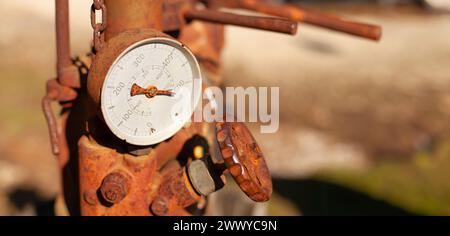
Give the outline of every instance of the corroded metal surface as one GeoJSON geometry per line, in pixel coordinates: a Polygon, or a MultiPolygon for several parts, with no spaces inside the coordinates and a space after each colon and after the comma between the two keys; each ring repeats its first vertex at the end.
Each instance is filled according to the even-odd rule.
{"type": "Polygon", "coordinates": [[[205,1],[218,6],[233,8],[241,8],[275,16],[284,17],[292,20],[306,23],[353,35],[374,40],[378,40],[381,38],[382,30],[380,26],[352,21],[333,15],[308,9],[295,5],[289,5],[287,4],[281,5],[269,3],[269,1],[259,0],[205,0],[205,1]]]}
{"type": "Polygon", "coordinates": [[[240,7],[282,17],[286,17],[290,19],[307,23],[338,31],[373,40],[379,40],[381,37],[381,27],[374,25],[366,24],[345,20],[339,17],[315,11],[309,10],[292,5],[278,6],[271,4],[265,4],[257,3],[254,1],[242,1],[240,7]]]}
{"type": "Polygon", "coordinates": [[[194,204],[199,201],[201,197],[195,191],[192,187],[187,176],[185,169],[179,166],[175,162],[175,164],[167,166],[165,170],[162,170],[162,183],[159,188],[157,195],[151,206],[152,212],[156,215],[162,216],[177,215],[188,215],[189,213],[183,209],[194,204]]]}
{"type": "Polygon", "coordinates": [[[104,46],[105,42],[105,36],[104,32],[106,29],[108,21],[107,20],[107,9],[104,0],[93,0],[93,3],[91,7],[91,15],[90,13],[91,26],[93,30],[93,45],[96,51],[99,51],[104,46]],[[97,22],[97,14],[98,10],[101,14],[101,22],[97,22]]]}
{"type": "Polygon", "coordinates": [[[176,94],[170,90],[160,90],[155,86],[150,86],[146,88],[143,88],[138,85],[135,83],[134,83],[131,88],[130,95],[131,97],[139,95],[144,95],[148,98],[152,98],[159,95],[168,96],[172,96],[176,94]]]}
{"type": "Polygon", "coordinates": [[[220,147],[222,156],[229,171],[241,189],[246,193],[248,197],[257,202],[261,202],[269,200],[272,192],[272,183],[270,173],[267,166],[260,148],[245,124],[238,122],[218,122],[216,125],[217,137],[220,147]]]}
{"type": "Polygon", "coordinates": [[[156,30],[162,30],[163,4],[164,0],[104,0],[108,11],[108,26],[105,32],[105,40],[107,41],[112,38],[125,31],[133,29],[141,29],[150,28],[156,30]]]}
{"type": "Polygon", "coordinates": [[[165,32],[172,32],[180,30],[186,23],[182,13],[186,10],[194,8],[198,0],[165,0],[163,6],[163,13],[164,11],[162,22],[162,30],[165,32]]]}
{"type": "Polygon", "coordinates": [[[206,23],[198,21],[195,21],[188,25],[187,25],[181,29],[178,40],[187,45],[198,59],[201,66],[207,72],[208,82],[213,85],[217,85],[221,84],[222,67],[221,56],[224,45],[224,26],[218,24],[206,23]]]}
{"type": "Polygon", "coordinates": [[[46,94],[42,100],[42,107],[47,123],[49,129],[51,145],[52,145],[52,151],[54,155],[58,155],[61,153],[61,149],[65,149],[66,148],[62,142],[61,144],[61,136],[63,135],[61,127],[58,123],[51,107],[51,103],[56,101],[63,102],[68,102],[72,101],[76,99],[77,95],[76,91],[69,87],[63,86],[55,79],[47,80],[46,89],[46,94]]]}
{"type": "MultiPolygon", "coordinates": [[[[80,76],[77,68],[72,62],[70,52],[69,16],[69,11],[68,0],[55,0],[56,35],[57,67],[57,79],[54,79],[47,81],[46,90],[46,94],[42,100],[42,108],[48,125],[52,147],[53,155],[60,155],[61,149],[65,149],[67,148],[61,140],[61,136],[63,135],[63,130],[57,122],[54,114],[51,108],[51,103],[56,101],[60,102],[71,102],[75,100],[77,96],[77,92],[73,88],[80,88],[80,76]]],[[[65,105],[70,107],[70,103],[65,105]]]]}
{"type": "Polygon", "coordinates": [[[156,172],[156,160],[153,153],[146,156],[137,157],[127,154],[120,153],[112,149],[99,145],[91,137],[83,136],[79,142],[79,170],[81,202],[81,214],[94,216],[97,215],[150,215],[149,207],[152,197],[155,193],[154,185],[159,183],[156,172]]]}
{"type": "Polygon", "coordinates": [[[155,146],[148,155],[138,156],[127,154],[125,150],[125,144],[115,139],[111,135],[100,119],[96,118],[88,122],[88,134],[82,137],[78,143],[79,149],[80,201],[81,215],[190,215],[184,208],[195,203],[201,198],[193,189],[185,173],[184,167],[176,162],[177,157],[184,160],[189,159],[189,154],[179,155],[186,147],[186,142],[196,135],[207,136],[204,123],[195,123],[190,126],[181,130],[172,138],[155,146]]]}
{"type": "Polygon", "coordinates": [[[184,17],[188,20],[201,20],[207,22],[240,26],[257,29],[270,31],[288,34],[295,35],[297,31],[297,23],[287,19],[283,19],[270,17],[266,17],[248,16],[229,13],[222,12],[213,10],[198,10],[192,9],[184,12],[184,17]]]}
{"type": "Polygon", "coordinates": [[[129,191],[132,179],[128,174],[122,171],[117,171],[109,174],[104,178],[101,185],[100,190],[103,200],[109,203],[114,204],[120,203],[127,195],[129,191]]]}
{"type": "MultiPolygon", "coordinates": [[[[243,0],[94,0],[91,16],[94,35],[95,56],[91,66],[90,56],[85,62],[70,59],[68,12],[68,0],[56,0],[57,51],[58,61],[57,65],[58,77],[47,84],[47,93],[42,102],[43,108],[49,127],[53,151],[58,157],[58,164],[62,174],[62,186],[59,201],[64,200],[69,211],[63,214],[82,215],[192,215],[185,207],[200,205],[204,207],[205,201],[194,188],[187,173],[187,167],[195,158],[197,162],[210,151],[205,147],[201,150],[191,143],[201,137],[211,144],[218,138],[225,163],[209,163],[207,172],[217,178],[223,178],[224,164],[244,192],[254,201],[267,201],[272,191],[270,175],[259,147],[245,125],[237,122],[217,124],[217,137],[214,137],[213,125],[205,123],[193,123],[182,129],[171,138],[157,145],[136,150],[114,136],[103,123],[99,107],[102,84],[112,63],[127,47],[138,41],[154,37],[166,37],[175,38],[188,46],[198,59],[209,80],[208,84],[219,84],[222,72],[221,55],[224,44],[224,24],[230,24],[293,34],[296,30],[296,21],[307,22],[366,37],[376,38],[377,32],[372,28],[354,24],[343,24],[342,20],[316,14],[305,15],[303,9],[271,6],[269,10],[261,1],[243,0]],[[243,8],[279,16],[283,18],[265,18],[218,12],[220,7],[243,8]],[[58,122],[49,105],[52,101],[59,101],[63,109],[58,122]],[[96,22],[100,10],[102,14],[102,22],[96,22]]],[[[154,95],[155,89],[136,88],[136,94],[154,95]]],[[[212,187],[205,190],[204,194],[211,192],[212,187]]],[[[220,188],[215,185],[214,191],[220,188]]]]}

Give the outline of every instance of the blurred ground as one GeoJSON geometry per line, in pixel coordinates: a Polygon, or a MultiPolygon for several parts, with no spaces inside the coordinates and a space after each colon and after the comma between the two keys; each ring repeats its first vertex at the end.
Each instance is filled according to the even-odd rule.
{"type": "MultiPolygon", "coordinates": [[[[449,72],[450,56],[450,15],[432,14],[410,6],[383,8],[368,4],[339,5],[322,4],[310,6],[358,19],[380,24],[384,27],[384,36],[381,42],[377,43],[300,24],[299,35],[295,37],[229,27],[224,62],[226,67],[225,86],[279,86],[281,95],[281,124],[279,133],[260,135],[257,131],[255,136],[263,148],[276,181],[275,188],[279,193],[276,198],[290,209],[293,203],[304,214],[346,213],[342,211],[333,211],[331,202],[339,202],[340,209],[349,206],[362,196],[372,199],[366,205],[388,204],[393,206],[386,212],[394,214],[412,213],[417,214],[450,214],[450,184],[447,180],[450,176],[450,76],[449,72]],[[358,198],[342,197],[343,190],[357,193],[358,198]],[[324,207],[328,210],[314,210],[314,204],[324,207]],[[325,191],[314,191],[318,188],[325,191]]],[[[15,0],[0,3],[0,52],[0,74],[3,81],[0,96],[0,131],[0,214],[36,214],[31,205],[45,205],[54,194],[58,184],[56,164],[50,152],[47,130],[40,108],[40,100],[44,93],[44,81],[55,75],[53,1],[15,0]]],[[[71,1],[72,39],[73,55],[88,52],[91,36],[89,17],[90,0],[71,1]]],[[[279,212],[280,207],[273,210],[274,214],[298,214],[286,211],[279,212]]],[[[372,212],[363,208],[353,214],[372,212]]]]}
{"type": "Polygon", "coordinates": [[[345,186],[350,189],[365,193],[377,199],[381,199],[414,212],[425,214],[450,214],[450,186],[447,182],[450,165],[448,147],[450,104],[449,88],[450,82],[449,66],[450,15],[433,15],[413,7],[381,8],[355,4],[334,6],[314,5],[318,9],[322,8],[368,22],[376,22],[384,27],[384,38],[377,43],[303,25],[299,29],[299,35],[294,38],[261,32],[230,28],[228,49],[225,54],[225,62],[227,67],[226,84],[232,86],[280,86],[281,102],[281,130],[276,134],[261,135],[255,132],[269,158],[271,169],[276,176],[283,178],[314,178],[345,186]],[[238,52],[237,48],[245,49],[238,52]]]}

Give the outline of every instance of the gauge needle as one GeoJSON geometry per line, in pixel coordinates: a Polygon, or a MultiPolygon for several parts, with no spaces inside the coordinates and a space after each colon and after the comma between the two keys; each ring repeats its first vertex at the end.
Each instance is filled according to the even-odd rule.
{"type": "Polygon", "coordinates": [[[155,86],[150,85],[148,88],[143,88],[138,85],[135,82],[132,86],[130,93],[131,97],[144,94],[147,98],[152,98],[158,95],[171,96],[173,96],[175,93],[170,90],[157,90],[159,89],[155,86]]]}

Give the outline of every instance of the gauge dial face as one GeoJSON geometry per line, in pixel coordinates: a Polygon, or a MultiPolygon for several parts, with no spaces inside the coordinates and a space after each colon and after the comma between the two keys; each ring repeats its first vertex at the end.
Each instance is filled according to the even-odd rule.
{"type": "Polygon", "coordinates": [[[198,63],[192,53],[180,43],[174,40],[163,38],[153,38],[136,43],[123,52],[111,66],[104,82],[101,95],[101,108],[104,119],[111,131],[119,138],[133,145],[152,145],[164,141],[172,136],[187,123],[200,99],[202,82],[200,69],[198,63]]]}

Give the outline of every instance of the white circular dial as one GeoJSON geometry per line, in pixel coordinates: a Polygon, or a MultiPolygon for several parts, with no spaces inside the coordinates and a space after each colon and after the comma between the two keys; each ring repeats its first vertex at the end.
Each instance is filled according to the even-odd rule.
{"type": "Polygon", "coordinates": [[[112,65],[108,72],[102,88],[101,99],[101,108],[104,119],[111,131],[119,138],[133,145],[152,145],[164,141],[172,136],[187,123],[200,99],[202,82],[200,68],[193,54],[185,47],[177,41],[165,38],[151,38],[135,44],[124,51],[112,65]]]}

